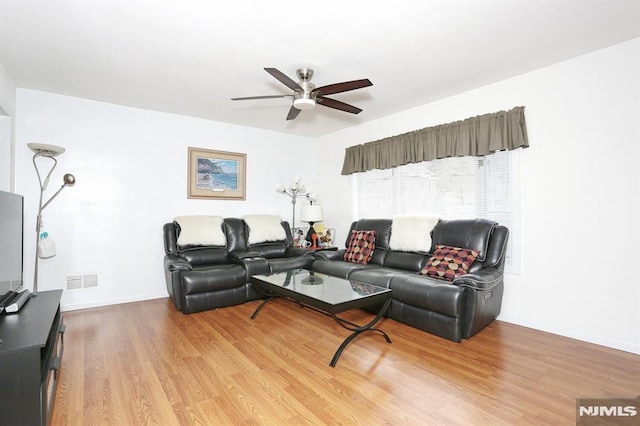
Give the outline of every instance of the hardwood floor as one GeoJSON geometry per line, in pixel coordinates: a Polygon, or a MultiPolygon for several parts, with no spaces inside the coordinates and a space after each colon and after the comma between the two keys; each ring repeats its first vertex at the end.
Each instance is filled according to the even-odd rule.
{"type": "MultiPolygon", "coordinates": [[[[179,425],[392,424],[405,425],[428,424],[495,425],[504,424],[575,425],[576,397],[635,397],[640,395],[640,356],[496,321],[472,339],[456,344],[386,318],[380,324],[394,342],[389,345],[379,333],[367,333],[352,341],[334,369],[328,365],[335,351],[349,332],[327,317],[284,300],[272,301],[253,321],[249,318],[259,301],[186,316],[177,311],[168,298],[64,313],[67,332],[52,425],[179,425]]],[[[360,323],[372,317],[363,311],[353,311],[346,317],[360,323]]]]}

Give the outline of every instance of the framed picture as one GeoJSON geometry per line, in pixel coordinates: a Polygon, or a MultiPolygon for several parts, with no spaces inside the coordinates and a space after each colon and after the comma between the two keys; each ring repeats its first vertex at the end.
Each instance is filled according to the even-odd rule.
{"type": "Polygon", "coordinates": [[[335,233],[335,228],[325,228],[321,230],[316,230],[319,238],[319,246],[325,248],[334,247],[334,240],[333,240],[335,233]]]}
{"type": "Polygon", "coordinates": [[[194,199],[246,200],[246,154],[188,147],[188,198],[194,199]]]}

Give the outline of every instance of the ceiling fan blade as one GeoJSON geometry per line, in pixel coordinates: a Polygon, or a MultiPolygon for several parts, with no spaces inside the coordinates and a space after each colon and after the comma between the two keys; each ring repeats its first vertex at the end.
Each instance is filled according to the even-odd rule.
{"type": "Polygon", "coordinates": [[[321,96],[316,97],[316,102],[324,106],[351,113],[357,114],[363,111],[356,107],[334,99],[328,98],[321,96]]]}
{"type": "Polygon", "coordinates": [[[291,89],[291,90],[304,92],[303,88],[299,86],[299,84],[287,76],[276,68],[264,68],[266,71],[279,81],[291,89]]]}
{"type": "Polygon", "coordinates": [[[339,83],[324,86],[316,88],[315,91],[320,93],[322,95],[327,95],[339,93],[358,89],[366,87],[373,85],[369,79],[360,79],[362,80],[357,80],[339,83]]]}
{"type": "Polygon", "coordinates": [[[301,110],[298,109],[293,106],[290,109],[288,114],[286,120],[292,120],[296,118],[300,112],[301,110]]]}
{"type": "Polygon", "coordinates": [[[287,97],[291,97],[294,95],[266,95],[264,96],[259,96],[243,97],[231,98],[231,100],[246,100],[263,99],[282,98],[287,97]]]}

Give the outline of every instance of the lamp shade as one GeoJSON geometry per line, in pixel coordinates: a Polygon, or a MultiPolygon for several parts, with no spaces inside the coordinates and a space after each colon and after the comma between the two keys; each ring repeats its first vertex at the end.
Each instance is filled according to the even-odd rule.
{"type": "Polygon", "coordinates": [[[46,144],[36,143],[28,143],[27,145],[29,149],[30,149],[37,154],[47,157],[53,157],[61,154],[65,152],[65,148],[59,146],[46,144]]]}
{"type": "Polygon", "coordinates": [[[323,220],[322,205],[312,204],[314,205],[301,205],[301,220],[305,222],[318,222],[323,220]]]}

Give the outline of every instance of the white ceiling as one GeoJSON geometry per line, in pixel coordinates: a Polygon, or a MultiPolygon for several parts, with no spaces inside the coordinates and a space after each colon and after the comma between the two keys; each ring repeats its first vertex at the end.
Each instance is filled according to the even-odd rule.
{"type": "Polygon", "coordinates": [[[640,35],[640,0],[424,0],[420,1],[328,0],[307,3],[284,0],[0,0],[0,61],[20,87],[312,137],[320,136],[587,53],[640,35]],[[374,86],[330,96],[364,109],[358,116],[319,106],[311,111],[303,111],[295,121],[285,121],[292,98],[231,102],[230,97],[292,93],[262,69],[275,66],[295,80],[295,69],[304,65],[316,69],[313,81],[317,86],[369,77],[374,86]]]}

